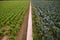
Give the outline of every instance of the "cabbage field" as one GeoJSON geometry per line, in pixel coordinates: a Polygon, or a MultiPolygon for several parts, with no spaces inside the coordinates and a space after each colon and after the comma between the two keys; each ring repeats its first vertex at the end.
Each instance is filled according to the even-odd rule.
{"type": "Polygon", "coordinates": [[[32,9],[33,13],[32,11],[33,19],[33,40],[60,40],[60,2],[58,1],[40,1],[34,0],[36,1],[32,1],[32,9]]]}
{"type": "Polygon", "coordinates": [[[27,7],[28,9],[29,1],[0,1],[0,40],[1,40],[3,36],[7,35],[8,36],[8,40],[15,40],[15,37],[18,31],[18,29],[19,31],[22,24],[24,17],[24,16],[26,13],[27,7]]]}

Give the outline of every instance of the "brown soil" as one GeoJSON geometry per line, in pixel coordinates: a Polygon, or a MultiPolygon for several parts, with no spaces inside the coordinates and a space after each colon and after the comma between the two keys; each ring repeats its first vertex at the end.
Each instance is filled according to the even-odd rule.
{"type": "Polygon", "coordinates": [[[27,10],[26,11],[26,12],[23,23],[22,24],[21,28],[17,35],[15,40],[26,40],[27,32],[28,20],[29,10],[29,6],[27,10]]]}
{"type": "Polygon", "coordinates": [[[1,35],[0,38],[0,40],[2,39],[4,35],[1,35]]]}
{"type": "Polygon", "coordinates": [[[8,40],[8,36],[4,36],[1,40],[8,40]]]}

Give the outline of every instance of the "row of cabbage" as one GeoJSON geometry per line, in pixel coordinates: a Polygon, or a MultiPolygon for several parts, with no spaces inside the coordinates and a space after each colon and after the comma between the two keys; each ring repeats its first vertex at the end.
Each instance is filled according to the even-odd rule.
{"type": "Polygon", "coordinates": [[[0,38],[1,40],[3,36],[8,36],[9,38],[9,40],[15,40],[15,38],[17,34],[18,30],[20,30],[21,25],[23,21],[25,13],[28,7],[29,3],[29,1],[25,2],[15,1],[7,1],[9,2],[5,1],[6,2],[2,1],[4,2],[0,1],[0,38]],[[23,4],[24,4],[24,5],[23,6],[23,4]]]}
{"type": "Polygon", "coordinates": [[[60,40],[60,6],[59,2],[49,1],[43,1],[39,2],[32,2],[33,6],[33,40],[60,40]]]}

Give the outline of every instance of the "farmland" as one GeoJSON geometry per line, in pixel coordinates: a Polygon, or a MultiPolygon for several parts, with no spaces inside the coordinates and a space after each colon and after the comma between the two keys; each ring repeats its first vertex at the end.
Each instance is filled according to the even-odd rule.
{"type": "Polygon", "coordinates": [[[37,1],[32,1],[32,9],[33,13],[32,11],[33,19],[32,17],[33,21],[33,40],[60,40],[60,3],[57,1],[53,2],[55,1],[39,1],[35,0],[37,1]]]}
{"type": "Polygon", "coordinates": [[[60,4],[59,0],[0,0],[0,40],[60,40],[60,4]]]}
{"type": "Polygon", "coordinates": [[[1,39],[3,38],[1,37],[8,36],[8,39],[11,40],[15,40],[15,37],[18,31],[19,30],[20,30],[24,17],[24,16],[26,12],[25,10],[27,10],[29,2],[29,1],[24,2],[22,1],[23,2],[19,1],[7,1],[9,2],[5,1],[0,1],[0,39],[1,39]],[[23,6],[23,4],[24,4],[24,5],[23,6]]]}

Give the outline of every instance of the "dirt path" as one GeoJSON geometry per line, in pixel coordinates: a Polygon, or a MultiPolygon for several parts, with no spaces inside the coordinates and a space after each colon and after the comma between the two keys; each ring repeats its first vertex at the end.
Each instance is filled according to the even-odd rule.
{"type": "Polygon", "coordinates": [[[28,21],[29,9],[30,8],[28,8],[25,15],[24,20],[21,27],[20,31],[19,31],[15,40],[26,40],[27,31],[28,21]]]}
{"type": "Polygon", "coordinates": [[[27,35],[27,40],[33,40],[32,31],[32,13],[31,2],[30,3],[29,13],[28,24],[27,35]]]}

